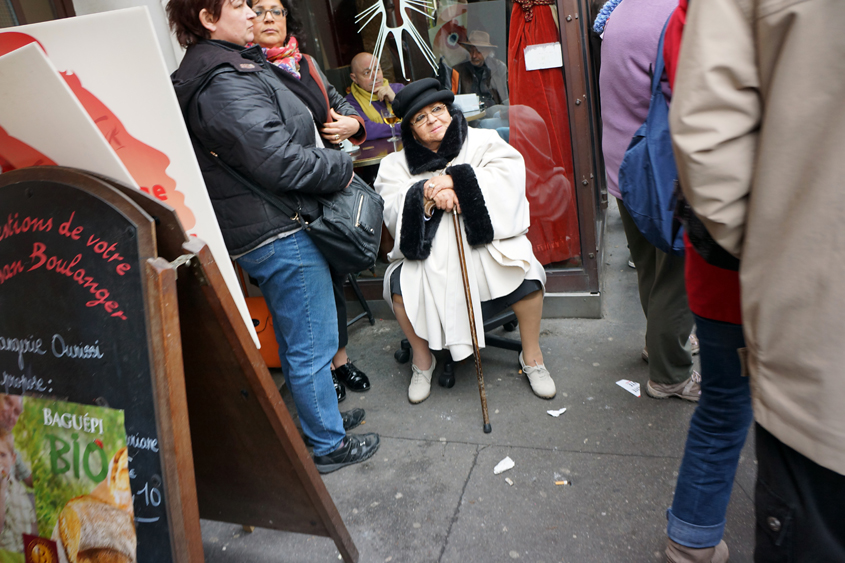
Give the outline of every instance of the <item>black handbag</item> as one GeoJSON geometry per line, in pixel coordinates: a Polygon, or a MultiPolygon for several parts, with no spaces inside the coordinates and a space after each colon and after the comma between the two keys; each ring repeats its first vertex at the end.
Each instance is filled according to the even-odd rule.
{"type": "Polygon", "coordinates": [[[220,159],[216,153],[208,150],[214,159],[243,185],[299,223],[311,238],[333,270],[342,275],[350,274],[373,268],[377,257],[382,230],[384,202],[381,196],[354,173],[351,183],[346,188],[335,193],[323,196],[311,196],[321,204],[322,214],[309,222],[301,214],[301,207],[294,209],[280,198],[256,186],[220,159]]]}

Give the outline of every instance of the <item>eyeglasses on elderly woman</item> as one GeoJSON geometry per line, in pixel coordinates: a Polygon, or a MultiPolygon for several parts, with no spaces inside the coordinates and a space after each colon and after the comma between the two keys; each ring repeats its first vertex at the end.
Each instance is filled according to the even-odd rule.
{"type": "Polygon", "coordinates": [[[435,106],[428,112],[421,111],[412,118],[411,123],[414,126],[418,126],[427,121],[429,115],[433,116],[436,118],[441,116],[446,109],[446,105],[439,104],[435,106]]]}
{"type": "Polygon", "coordinates": [[[284,8],[280,9],[276,8],[268,10],[263,10],[265,9],[259,7],[253,10],[255,14],[258,19],[263,19],[267,13],[272,14],[273,18],[275,19],[283,17],[287,17],[289,11],[284,8]]]}

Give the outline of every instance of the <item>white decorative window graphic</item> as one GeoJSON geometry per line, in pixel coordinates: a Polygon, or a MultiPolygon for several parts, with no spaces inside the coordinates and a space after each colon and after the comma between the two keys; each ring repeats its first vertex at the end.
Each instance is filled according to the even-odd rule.
{"type": "Polygon", "coordinates": [[[433,11],[435,7],[434,0],[394,0],[402,17],[402,25],[397,27],[388,27],[387,22],[387,13],[382,0],[377,0],[374,4],[357,15],[355,23],[363,22],[358,30],[359,34],[376,17],[381,16],[381,25],[376,41],[373,54],[376,61],[376,68],[372,70],[377,74],[380,64],[380,60],[389,34],[393,36],[399,56],[403,78],[407,79],[401,41],[403,31],[407,31],[410,36],[422,52],[427,61],[436,72],[437,68],[437,61],[431,49],[411,22],[409,11],[415,11],[433,20],[434,18],[427,10],[433,11]]]}

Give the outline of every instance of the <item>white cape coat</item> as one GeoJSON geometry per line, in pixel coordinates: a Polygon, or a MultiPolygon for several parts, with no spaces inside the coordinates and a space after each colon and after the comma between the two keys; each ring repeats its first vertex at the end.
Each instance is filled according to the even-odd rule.
{"type": "MultiPolygon", "coordinates": [[[[399,247],[406,193],[416,183],[441,173],[436,171],[412,175],[405,158],[405,150],[388,156],[381,163],[375,187],[385,201],[384,222],[395,241],[388,258],[391,263],[384,277],[383,298],[393,307],[390,285],[391,274],[401,265],[400,279],[405,309],[417,335],[426,340],[432,350],[449,349],[454,360],[462,360],[473,353],[457,243],[452,215],[444,213],[432,242],[430,255],[424,260],[406,260],[399,247]]],[[[484,347],[483,323],[480,303],[510,294],[526,279],[538,280],[545,286],[545,271],[534,255],[531,244],[526,235],[530,222],[529,203],[525,195],[525,167],[522,155],[499,137],[494,130],[468,128],[466,140],[451,165],[469,164],[473,169],[493,227],[493,241],[488,244],[471,247],[464,232],[465,255],[470,263],[468,275],[473,301],[479,346],[484,347]]]]}

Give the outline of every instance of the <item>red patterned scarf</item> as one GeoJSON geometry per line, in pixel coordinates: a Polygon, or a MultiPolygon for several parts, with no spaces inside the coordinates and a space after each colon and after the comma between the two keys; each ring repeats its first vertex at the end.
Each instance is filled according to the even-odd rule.
{"type": "Polygon", "coordinates": [[[279,47],[263,49],[266,59],[270,62],[281,68],[298,79],[302,79],[299,70],[299,64],[302,57],[296,38],[291,36],[286,45],[279,47]]]}

